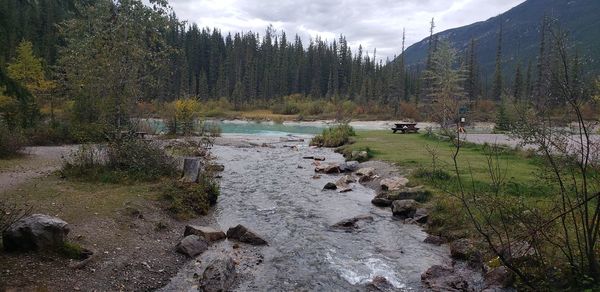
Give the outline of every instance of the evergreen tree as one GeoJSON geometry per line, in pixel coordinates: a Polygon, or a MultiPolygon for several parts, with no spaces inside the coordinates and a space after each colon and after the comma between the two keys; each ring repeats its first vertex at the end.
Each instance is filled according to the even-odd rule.
{"type": "Polygon", "coordinates": [[[522,74],[521,69],[521,65],[522,64],[518,63],[515,72],[515,78],[513,84],[513,96],[516,101],[521,101],[525,93],[524,83],[522,74]]]}
{"type": "Polygon", "coordinates": [[[503,88],[504,84],[503,85],[502,68],[502,41],[503,29],[501,24],[500,29],[498,35],[498,40],[496,58],[496,62],[493,80],[492,91],[492,98],[497,101],[500,101],[503,92],[503,88]]]}

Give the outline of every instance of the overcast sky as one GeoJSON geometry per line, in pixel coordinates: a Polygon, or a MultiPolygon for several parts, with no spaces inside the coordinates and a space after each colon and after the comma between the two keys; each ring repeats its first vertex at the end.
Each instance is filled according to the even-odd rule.
{"type": "Polygon", "coordinates": [[[361,44],[372,53],[373,48],[377,48],[378,59],[391,58],[401,51],[402,28],[406,28],[406,40],[407,46],[428,36],[430,18],[435,17],[436,32],[484,20],[497,15],[525,1],[522,0],[362,0],[225,0],[169,0],[179,19],[197,23],[201,27],[220,28],[223,33],[249,31],[263,33],[266,27],[271,23],[277,31],[284,30],[288,35],[288,39],[293,39],[294,34],[299,34],[306,43],[312,37],[319,35],[325,39],[331,40],[341,34],[345,35],[351,47],[355,49],[361,44]]]}

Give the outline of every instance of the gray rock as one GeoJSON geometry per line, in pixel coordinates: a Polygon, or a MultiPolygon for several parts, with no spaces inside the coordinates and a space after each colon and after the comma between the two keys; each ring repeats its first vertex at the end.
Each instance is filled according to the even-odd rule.
{"type": "Polygon", "coordinates": [[[359,162],[357,161],[348,161],[346,162],[341,164],[340,166],[340,170],[343,172],[352,172],[357,170],[359,166],[359,162]]]}
{"type": "Polygon", "coordinates": [[[427,209],[423,208],[417,208],[417,209],[413,217],[413,220],[418,223],[424,224],[427,223],[429,216],[428,218],[428,213],[427,209]]]}
{"type": "Polygon", "coordinates": [[[190,257],[194,257],[203,253],[208,249],[208,243],[202,238],[196,235],[188,235],[179,242],[176,247],[177,252],[181,253],[190,257]]]}
{"type": "Polygon", "coordinates": [[[205,226],[187,225],[184,232],[184,236],[192,235],[196,235],[200,237],[203,237],[206,241],[211,242],[218,241],[226,238],[226,234],[223,231],[214,229],[215,228],[205,226]]]}
{"type": "Polygon", "coordinates": [[[323,187],[323,190],[335,190],[337,189],[337,185],[335,183],[329,182],[323,187]]]}
{"type": "Polygon", "coordinates": [[[351,155],[351,159],[363,162],[368,160],[369,158],[367,151],[352,151],[351,155]]]}
{"type": "Polygon", "coordinates": [[[357,175],[361,177],[372,178],[375,174],[375,169],[371,167],[368,167],[359,169],[355,172],[357,175]]]}
{"type": "Polygon", "coordinates": [[[509,269],[504,266],[500,266],[486,273],[484,279],[485,285],[487,289],[498,288],[507,288],[511,287],[514,283],[515,279],[514,275],[509,269]]]}
{"type": "Polygon", "coordinates": [[[315,172],[320,173],[332,174],[333,173],[338,173],[342,172],[340,170],[339,164],[331,163],[329,164],[321,164],[316,166],[315,168],[315,172]]]}
{"type": "Polygon", "coordinates": [[[346,186],[351,183],[355,183],[357,179],[350,175],[346,175],[342,177],[336,182],[336,185],[341,186],[346,186]]]}
{"type": "Polygon", "coordinates": [[[388,190],[392,191],[399,190],[405,187],[409,180],[404,177],[392,177],[390,178],[386,178],[381,180],[380,185],[383,190],[388,190]]]}
{"type": "Polygon", "coordinates": [[[371,200],[371,203],[379,207],[389,207],[391,206],[393,201],[383,197],[376,197],[371,200]]]}
{"type": "Polygon", "coordinates": [[[65,244],[69,230],[68,223],[59,218],[41,214],[35,214],[21,219],[13,224],[6,230],[2,234],[4,249],[8,251],[26,251],[50,249],[60,248],[65,244]]]}
{"type": "Polygon", "coordinates": [[[442,266],[438,265],[434,265],[421,275],[421,280],[424,285],[428,290],[435,291],[470,291],[468,283],[462,276],[456,274],[452,268],[442,266]]]}
{"type": "Polygon", "coordinates": [[[416,212],[418,204],[416,201],[412,200],[397,200],[392,202],[392,207],[391,205],[393,215],[400,218],[401,219],[413,218],[416,212]]]}
{"type": "Polygon", "coordinates": [[[200,159],[201,158],[193,157],[186,157],[184,159],[183,174],[182,181],[193,183],[197,182],[202,168],[202,163],[200,159]]]}
{"type": "Polygon", "coordinates": [[[235,264],[234,260],[230,257],[223,258],[219,258],[211,262],[207,267],[203,273],[200,282],[200,291],[211,292],[216,292],[229,291],[235,281],[236,277],[236,273],[235,264]]]}
{"type": "Polygon", "coordinates": [[[375,219],[370,215],[361,215],[352,218],[343,220],[331,226],[331,227],[335,229],[339,229],[347,231],[352,231],[358,229],[362,227],[363,223],[367,222],[371,222],[375,219]]]}
{"type": "Polygon", "coordinates": [[[241,225],[236,226],[231,228],[227,231],[227,238],[230,239],[235,240],[253,245],[267,245],[266,241],[245,227],[241,225]]]}

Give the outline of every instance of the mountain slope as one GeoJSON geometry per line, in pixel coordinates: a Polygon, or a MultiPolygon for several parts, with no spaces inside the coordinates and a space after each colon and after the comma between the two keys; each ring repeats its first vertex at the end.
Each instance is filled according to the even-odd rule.
{"type": "MultiPolygon", "coordinates": [[[[503,29],[503,68],[505,74],[512,74],[517,62],[521,62],[525,67],[530,60],[534,63],[539,50],[540,30],[542,20],[545,14],[552,19],[556,19],[562,28],[570,32],[571,40],[575,42],[581,55],[589,58],[586,67],[600,73],[600,9],[600,0],[529,0],[500,15],[484,21],[461,27],[444,31],[437,34],[440,39],[448,39],[459,52],[463,55],[472,38],[476,40],[477,46],[476,51],[481,68],[482,77],[486,79],[492,75],[494,70],[498,35],[501,22],[503,29]]],[[[405,59],[408,65],[416,65],[425,63],[428,47],[428,37],[408,48],[405,53],[405,59]]]]}

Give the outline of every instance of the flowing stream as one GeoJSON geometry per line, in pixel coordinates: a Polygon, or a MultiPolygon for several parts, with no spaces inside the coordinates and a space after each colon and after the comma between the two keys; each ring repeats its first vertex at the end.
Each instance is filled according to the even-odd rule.
{"type": "MultiPolygon", "coordinates": [[[[434,264],[447,264],[449,260],[447,248],[422,243],[426,235],[419,226],[404,224],[393,219],[390,210],[375,207],[370,202],[374,195],[374,191],[358,184],[353,184],[353,191],[346,193],[321,190],[327,182],[336,181],[340,175],[325,175],[315,180],[313,161],[301,158],[308,155],[324,156],[327,162],[342,162],[344,157],[328,149],[315,149],[308,147],[307,143],[273,142],[271,147],[249,147],[215,146],[213,153],[225,167],[221,181],[221,194],[213,214],[217,226],[224,230],[238,224],[242,224],[260,235],[268,241],[270,245],[254,249],[262,256],[261,263],[252,267],[251,275],[238,280],[237,291],[364,291],[367,284],[376,276],[383,276],[400,291],[421,290],[420,274],[434,264]],[[358,215],[370,215],[374,217],[374,222],[366,222],[360,230],[351,233],[329,228],[337,222],[358,215]]],[[[197,290],[197,276],[191,276],[194,272],[198,273],[199,262],[186,266],[165,290],[197,290]]],[[[231,244],[226,241],[217,248],[226,250],[231,244]]]]}

